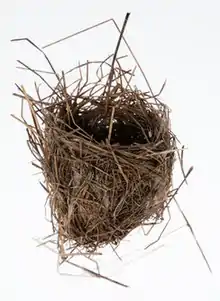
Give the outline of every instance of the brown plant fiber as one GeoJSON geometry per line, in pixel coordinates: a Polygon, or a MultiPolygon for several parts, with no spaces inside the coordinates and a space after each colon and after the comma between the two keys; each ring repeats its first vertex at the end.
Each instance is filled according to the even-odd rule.
{"type": "Polygon", "coordinates": [[[117,244],[134,229],[149,221],[157,221],[163,218],[163,214],[171,191],[172,173],[176,147],[176,140],[170,129],[169,111],[165,105],[149,93],[140,91],[131,87],[129,71],[123,71],[118,62],[112,71],[112,82],[107,81],[105,85],[100,85],[100,81],[106,79],[105,74],[94,83],[88,83],[87,76],[85,80],[80,80],[74,88],[67,88],[65,75],[58,77],[58,81],[51,94],[43,99],[38,95],[38,101],[29,95],[22,86],[18,88],[22,94],[16,95],[27,100],[33,120],[32,125],[23,119],[29,136],[28,143],[31,151],[38,163],[33,164],[42,170],[45,180],[45,188],[47,192],[51,212],[53,228],[58,234],[60,253],[64,252],[66,243],[70,244],[72,248],[81,247],[90,252],[94,252],[100,247],[110,244],[117,244]]]}

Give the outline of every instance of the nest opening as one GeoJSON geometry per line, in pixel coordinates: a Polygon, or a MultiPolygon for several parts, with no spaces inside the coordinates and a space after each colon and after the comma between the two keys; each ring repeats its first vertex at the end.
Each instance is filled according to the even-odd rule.
{"type": "Polygon", "coordinates": [[[59,118],[62,118],[63,129],[69,132],[78,128],[82,132],[86,133],[87,135],[98,143],[103,142],[105,143],[109,136],[109,129],[111,121],[112,123],[112,128],[110,140],[111,145],[118,144],[122,146],[128,146],[134,144],[144,144],[148,143],[153,142],[154,131],[155,126],[158,121],[155,117],[151,112],[146,112],[146,117],[149,129],[144,131],[140,126],[143,122],[140,117],[135,112],[131,112],[127,115],[120,112],[111,120],[110,114],[105,114],[103,111],[103,104],[102,106],[92,110],[88,110],[81,112],[66,114],[59,118]]]}

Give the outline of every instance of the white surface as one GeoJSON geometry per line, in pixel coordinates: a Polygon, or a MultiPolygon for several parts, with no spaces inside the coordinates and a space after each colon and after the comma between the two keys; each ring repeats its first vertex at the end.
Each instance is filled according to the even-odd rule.
{"type": "MultiPolygon", "coordinates": [[[[164,1],[87,1],[81,2],[71,1],[6,1],[0,11],[1,45],[1,128],[1,223],[1,271],[0,294],[1,300],[70,300],[79,297],[83,300],[121,299],[160,300],[219,300],[214,283],[218,286],[220,277],[219,246],[219,179],[220,161],[218,157],[219,151],[219,95],[218,91],[220,66],[219,17],[220,6],[219,1],[164,1]],[[29,163],[32,159],[25,143],[26,134],[22,126],[10,118],[9,113],[19,114],[20,105],[17,99],[10,95],[15,91],[13,83],[24,83],[28,88],[33,80],[24,72],[15,70],[15,60],[20,59],[42,69],[45,65],[39,54],[25,43],[15,44],[10,43],[10,39],[20,37],[29,37],[41,46],[93,24],[112,17],[121,25],[127,11],[132,12],[126,31],[126,37],[140,62],[155,91],[158,91],[165,78],[168,82],[162,98],[173,108],[172,121],[175,133],[188,148],[185,158],[187,167],[193,164],[195,169],[189,180],[189,185],[181,190],[178,199],[195,230],[198,238],[213,269],[213,276],[211,277],[187,228],[181,230],[161,241],[157,246],[165,245],[154,252],[138,254],[117,269],[111,269],[115,261],[106,260],[101,267],[104,274],[110,271],[113,278],[130,285],[132,289],[124,289],[103,280],[86,277],[67,277],[58,275],[56,271],[56,255],[43,248],[36,248],[36,243],[32,240],[33,236],[43,236],[50,233],[50,225],[44,221],[44,207],[45,195],[37,181],[40,176],[30,176],[35,172],[29,163]]],[[[117,38],[112,27],[108,26],[92,33],[48,49],[48,53],[60,69],[77,63],[78,59],[87,59],[87,53],[92,56],[101,56],[103,52],[111,53],[114,49],[113,41],[117,38]],[[94,34],[91,47],[87,39],[91,39],[94,34]],[[96,35],[103,38],[94,41],[96,35]]],[[[173,229],[183,223],[180,214],[176,211],[171,225],[173,229]]]]}

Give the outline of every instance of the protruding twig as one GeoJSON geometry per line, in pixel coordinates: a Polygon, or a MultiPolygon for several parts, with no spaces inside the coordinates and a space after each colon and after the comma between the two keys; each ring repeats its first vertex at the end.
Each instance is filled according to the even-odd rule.
{"type": "Polygon", "coordinates": [[[211,274],[212,274],[212,270],[207,258],[205,255],[205,254],[199,242],[191,225],[189,222],[189,221],[181,207],[177,201],[175,197],[174,200],[185,221],[196,243],[197,247],[198,247],[201,254],[211,274]]]}
{"type": "Polygon", "coordinates": [[[127,288],[129,288],[129,286],[120,282],[116,280],[114,280],[108,277],[95,272],[82,266],[75,263],[71,262],[67,260],[66,262],[70,263],[69,264],[81,269],[86,272],[98,278],[101,278],[108,281],[121,286],[127,288]]]}
{"type": "MultiPolygon", "coordinates": [[[[121,30],[120,33],[120,34],[116,47],[113,58],[111,66],[111,68],[107,82],[106,86],[108,90],[107,91],[107,98],[109,93],[109,92],[111,88],[111,84],[113,79],[114,71],[114,66],[117,56],[121,41],[127,24],[128,19],[130,15],[130,13],[127,13],[121,30]]],[[[108,101],[107,102],[108,104],[108,101]]]]}

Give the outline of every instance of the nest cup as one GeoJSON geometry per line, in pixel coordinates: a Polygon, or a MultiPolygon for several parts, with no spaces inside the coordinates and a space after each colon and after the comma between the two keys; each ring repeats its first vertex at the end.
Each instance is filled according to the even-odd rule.
{"type": "Polygon", "coordinates": [[[98,84],[96,83],[89,87],[85,85],[71,93],[61,83],[56,88],[46,106],[42,104],[38,111],[43,121],[41,150],[43,154],[40,159],[41,166],[45,179],[53,220],[53,224],[57,231],[61,248],[68,242],[73,248],[81,247],[92,253],[98,248],[110,244],[117,244],[129,233],[134,229],[150,220],[155,222],[162,218],[171,188],[175,146],[175,138],[170,130],[169,113],[167,107],[156,98],[151,95],[132,88],[121,80],[124,75],[115,69],[115,78],[109,86],[105,85],[96,93],[91,93],[98,84]]]}

